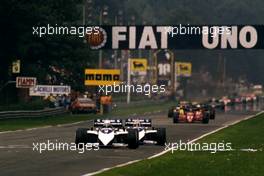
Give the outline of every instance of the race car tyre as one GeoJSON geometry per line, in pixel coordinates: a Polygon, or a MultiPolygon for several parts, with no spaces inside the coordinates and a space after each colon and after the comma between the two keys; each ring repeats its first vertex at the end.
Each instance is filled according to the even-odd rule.
{"type": "Polygon", "coordinates": [[[166,129],[164,128],[157,128],[157,145],[159,145],[164,146],[166,141],[166,129]]]}
{"type": "Polygon", "coordinates": [[[78,128],[76,132],[75,143],[77,146],[81,147],[84,145],[78,145],[81,144],[85,144],[89,142],[89,135],[87,134],[87,130],[90,130],[87,128],[78,128]]]}
{"type": "Polygon", "coordinates": [[[177,113],[173,115],[173,123],[178,123],[179,121],[179,113],[178,115],[177,113]]]}
{"type": "Polygon", "coordinates": [[[205,116],[202,121],[202,123],[207,124],[209,123],[209,114],[205,114],[205,116]]]}
{"type": "Polygon", "coordinates": [[[133,149],[134,149],[138,148],[139,144],[138,131],[137,129],[128,129],[128,137],[127,135],[128,148],[133,149]]]}

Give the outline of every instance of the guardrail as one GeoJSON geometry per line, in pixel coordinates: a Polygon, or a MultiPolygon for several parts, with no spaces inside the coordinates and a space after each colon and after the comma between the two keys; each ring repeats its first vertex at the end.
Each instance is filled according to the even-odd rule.
{"type": "Polygon", "coordinates": [[[61,107],[57,108],[49,108],[41,110],[27,111],[6,111],[0,112],[0,119],[20,118],[32,117],[34,118],[37,117],[43,117],[47,116],[58,115],[67,113],[67,110],[65,108],[61,107]]]}

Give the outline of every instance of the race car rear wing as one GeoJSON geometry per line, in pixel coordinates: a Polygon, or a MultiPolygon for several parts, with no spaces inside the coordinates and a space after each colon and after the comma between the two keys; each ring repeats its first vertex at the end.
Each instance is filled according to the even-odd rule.
{"type": "Polygon", "coordinates": [[[95,119],[94,122],[94,127],[102,127],[106,126],[106,124],[110,125],[109,124],[114,127],[122,127],[123,125],[122,120],[120,119],[95,119]]]}
{"type": "Polygon", "coordinates": [[[125,122],[125,126],[133,126],[137,124],[141,125],[139,126],[147,127],[151,127],[152,125],[151,119],[126,119],[125,122]]]}

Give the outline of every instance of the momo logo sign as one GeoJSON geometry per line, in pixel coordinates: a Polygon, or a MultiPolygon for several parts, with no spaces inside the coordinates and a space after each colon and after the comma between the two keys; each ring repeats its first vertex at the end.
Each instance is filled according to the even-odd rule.
{"type": "Polygon", "coordinates": [[[177,76],[181,76],[190,77],[192,72],[192,64],[187,62],[176,62],[175,67],[176,65],[176,72],[177,76]]]}
{"type": "Polygon", "coordinates": [[[137,49],[264,49],[264,25],[194,25],[196,26],[188,25],[166,25],[162,26],[101,26],[99,34],[93,35],[94,34],[88,36],[87,40],[92,49],[117,49],[128,50],[137,49]]]}
{"type": "Polygon", "coordinates": [[[116,69],[85,69],[85,85],[90,86],[108,85],[119,84],[120,82],[120,70],[116,69]]]}

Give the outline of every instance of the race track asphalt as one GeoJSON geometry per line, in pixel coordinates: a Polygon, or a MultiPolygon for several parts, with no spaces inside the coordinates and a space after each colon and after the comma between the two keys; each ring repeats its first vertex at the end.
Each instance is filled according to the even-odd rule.
{"type": "MultiPolygon", "coordinates": [[[[104,148],[97,151],[87,151],[81,154],[76,151],[44,151],[41,154],[37,151],[33,151],[33,143],[52,141],[65,142],[69,143],[74,142],[76,128],[91,126],[92,122],[82,122],[82,123],[57,127],[42,128],[33,130],[3,133],[0,133],[0,175],[3,176],[31,176],[35,175],[42,176],[52,175],[61,176],[66,176],[81,175],[96,171],[105,168],[111,167],[119,164],[138,159],[146,158],[164,150],[164,147],[152,145],[144,145],[135,150],[131,150],[123,147],[119,148],[104,148]]],[[[155,127],[166,127],[167,133],[167,142],[176,142],[180,140],[185,141],[191,140],[204,134],[235,121],[257,113],[257,109],[233,110],[226,112],[218,112],[215,120],[211,120],[208,124],[199,124],[201,123],[189,124],[184,123],[178,124],[173,124],[171,119],[167,118],[166,112],[156,114],[149,116],[152,120],[155,127]]]]}

